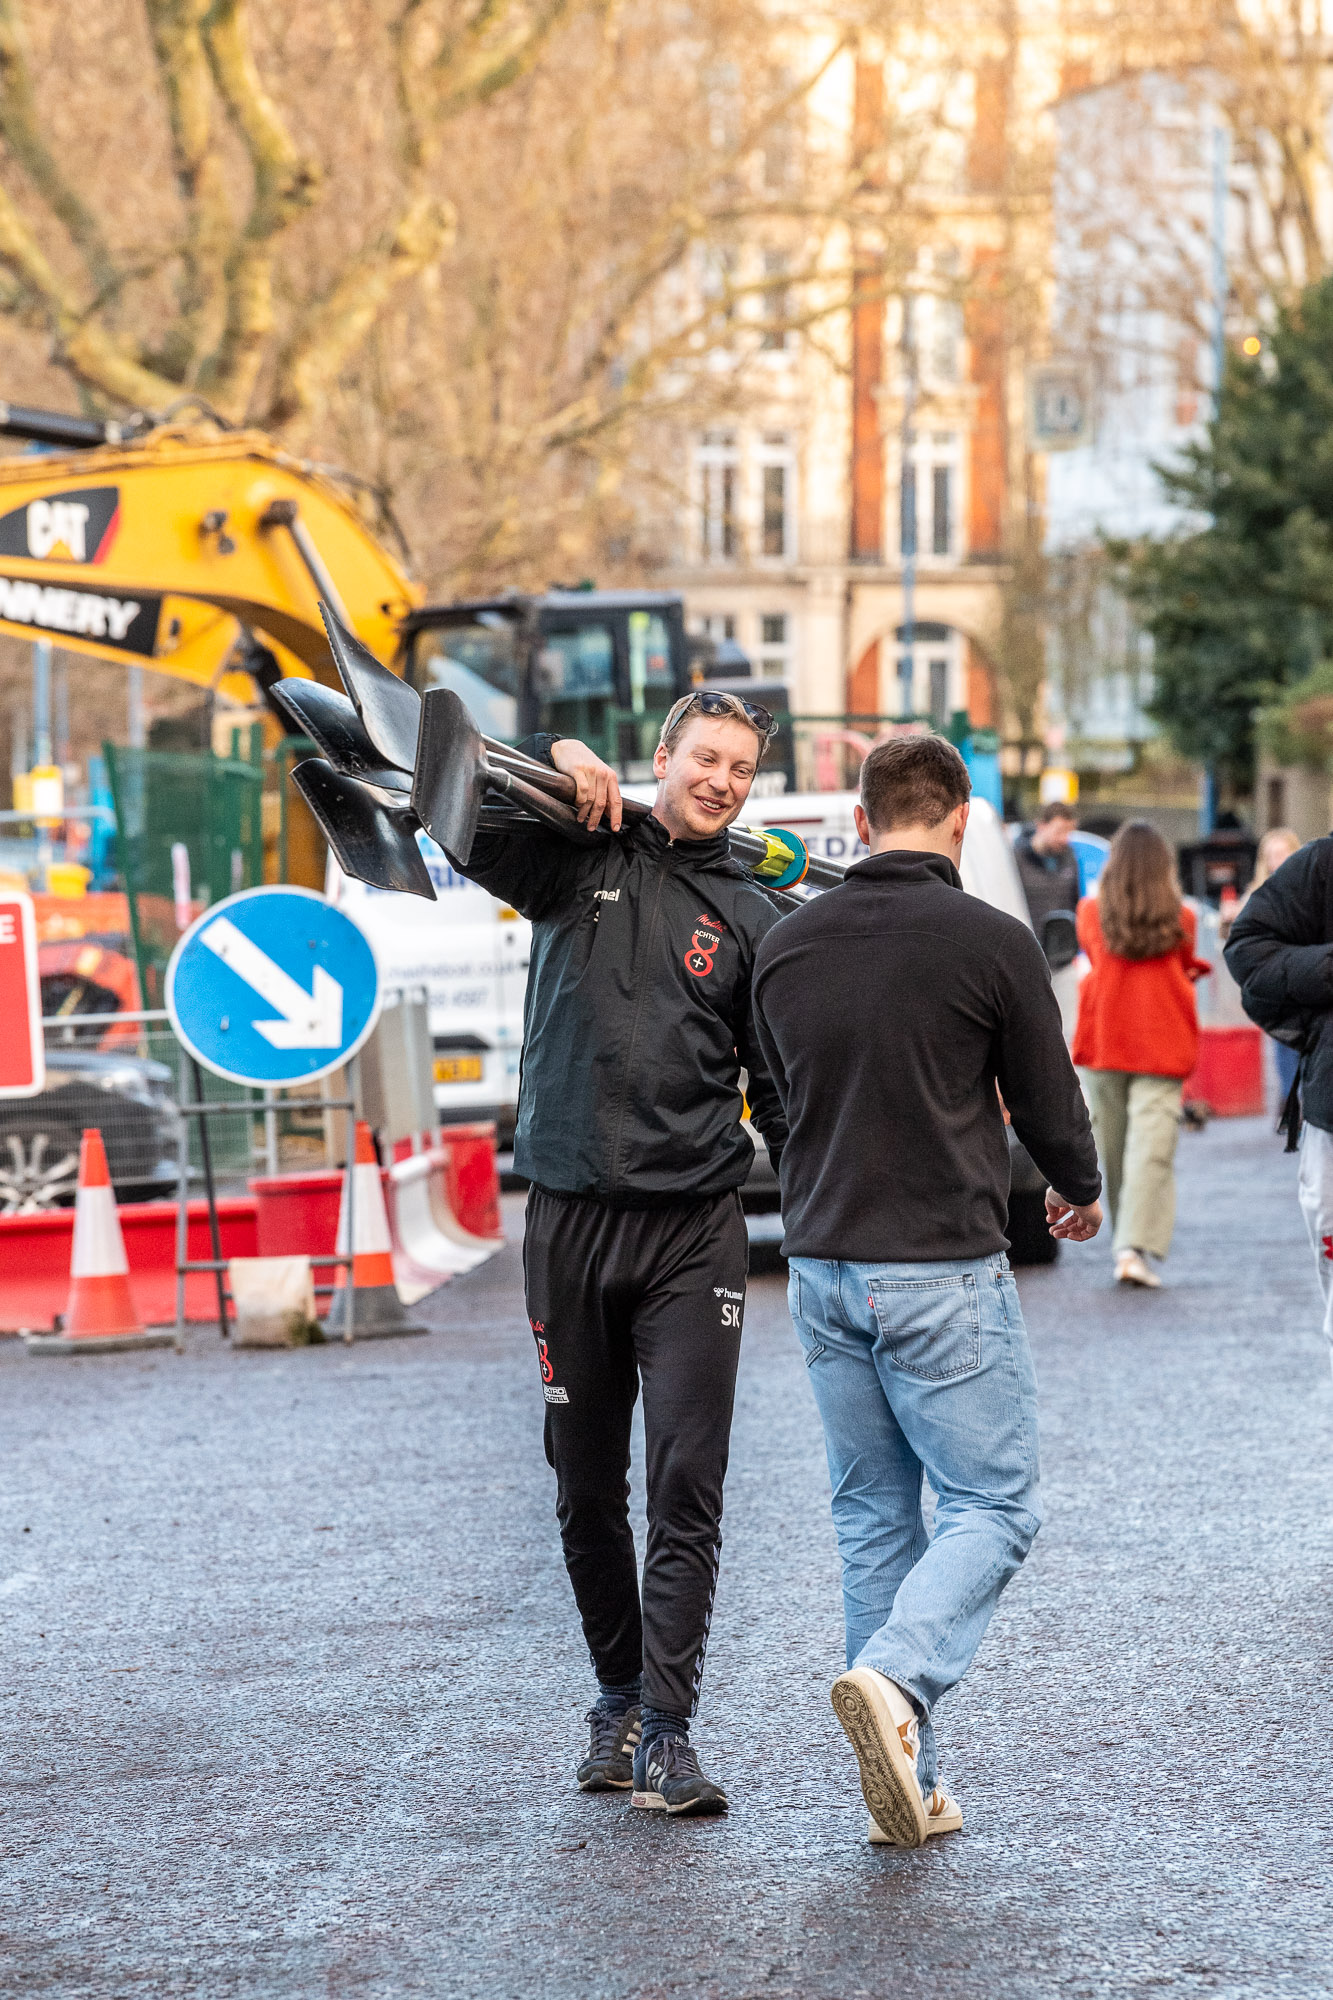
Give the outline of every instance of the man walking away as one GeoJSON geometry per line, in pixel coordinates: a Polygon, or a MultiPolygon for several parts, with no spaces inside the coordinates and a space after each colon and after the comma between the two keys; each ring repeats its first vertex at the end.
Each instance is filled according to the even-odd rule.
{"type": "Polygon", "coordinates": [[[1001,1094],[1019,1138],[1053,1184],[1045,1197],[1052,1235],[1083,1241],[1098,1231],[1100,1181],[1088,1115],[1066,1048],[1043,954],[1026,926],[964,893],[958,872],[971,791],[964,760],[941,738],[915,736],[876,746],[864,762],[856,826],[871,853],[836,887],[785,919],[760,946],[755,973],[756,1026],[791,1128],[780,1168],[791,1308],[823,1424],[842,1562],[848,1670],[833,1684],[832,1703],[857,1755],[873,1838],[908,1847],[961,1825],[961,1810],[938,1783],[932,1711],[970,1665],[1003,1588],[1022,1562],[1040,1523],[1035,1380],[1005,1237],[1009,1173],[1001,1094]],[[933,1539],[922,1513],[923,1472],[937,1498],[933,1539]]]}
{"type": "Polygon", "coordinates": [[[587,847],[525,825],[478,834],[466,872],[533,921],[515,1163],[531,1184],[524,1239],[525,1297],[544,1389],[546,1454],[555,1471],[563,1551],[598,1684],[577,1783],[586,1791],[633,1790],[632,1805],[683,1815],[726,1811],[725,1789],[702,1772],[688,1733],[699,1695],[720,1555],[722,1500],[743,1316],[749,1242],[738,1191],[753,1163],[753,1143],[741,1120],[740,1066],[747,1067],[749,1106],[776,1166],[786,1128],[774,1088],[751,1038],[750,989],[756,946],[780,913],[730,853],[726,830],[744,804],[773,723],[768,711],[722,691],[698,690],[668,711],[653,764],[659,786],[651,818],[622,822],[616,775],[583,744],[546,739],[552,763],[576,779],[581,815],[592,830],[604,814],[618,837],[587,847]],[[641,1599],[628,1505],[631,1421],[643,1382],[648,1532],[641,1599]]]}
{"type": "Polygon", "coordinates": [[[1247,1015],[1269,1034],[1299,1052],[1298,1074],[1292,1079],[1283,1112],[1289,1151],[1299,1145],[1298,1195],[1315,1256],[1324,1309],[1324,1331],[1333,1357],[1333,836],[1324,836],[1302,847],[1251,892],[1233,924],[1225,950],[1227,964],[1238,984],[1247,1015]]]}
{"type": "Polygon", "coordinates": [[[1080,877],[1077,857],[1069,842],[1078,822],[1073,808],[1065,802],[1052,802],[1041,808],[1035,823],[1024,827],[1014,843],[1014,853],[1034,929],[1040,939],[1046,917],[1054,911],[1075,912],[1080,897],[1080,877]]]}

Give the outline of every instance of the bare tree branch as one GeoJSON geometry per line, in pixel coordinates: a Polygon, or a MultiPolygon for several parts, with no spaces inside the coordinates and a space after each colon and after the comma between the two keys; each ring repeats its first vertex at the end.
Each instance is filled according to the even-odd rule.
{"type": "Polygon", "coordinates": [[[43,136],[28,61],[21,0],[0,0],[0,132],[40,198],[58,219],[81,254],[94,290],[101,293],[115,288],[117,267],[99,222],[66,179],[43,136]]]}
{"type": "Polygon", "coordinates": [[[162,371],[180,382],[187,379],[201,352],[220,338],[225,312],[225,259],[235,229],[213,131],[213,87],[200,25],[210,0],[146,0],[147,13],[167,107],[175,175],[185,212],[178,318],[168,330],[155,361],[162,371]]]}
{"type": "Polygon", "coordinates": [[[200,23],[216,88],[249,155],[254,181],[250,212],[226,262],[227,314],[221,341],[199,371],[198,384],[227,415],[244,416],[274,328],[272,273],[278,238],[317,196],[322,177],[318,162],[300,155],[260,77],[248,38],[247,0],[213,0],[200,23]]]}

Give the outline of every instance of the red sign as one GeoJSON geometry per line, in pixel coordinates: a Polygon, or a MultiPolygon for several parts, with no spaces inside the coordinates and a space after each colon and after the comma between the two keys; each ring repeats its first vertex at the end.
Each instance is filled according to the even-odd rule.
{"type": "Polygon", "coordinates": [[[45,1086],[44,1048],[36,934],[32,899],[26,892],[0,889],[0,1098],[32,1096],[45,1086]]]}

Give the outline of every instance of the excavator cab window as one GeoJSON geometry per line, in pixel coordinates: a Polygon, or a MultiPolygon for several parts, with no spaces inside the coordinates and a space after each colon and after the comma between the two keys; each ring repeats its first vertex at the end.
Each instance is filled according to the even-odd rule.
{"type": "Polygon", "coordinates": [[[560,590],[542,598],[514,597],[431,608],[408,616],[406,676],[421,692],[434,685],[450,686],[468,705],[484,734],[513,742],[537,731],[581,738],[631,780],[648,779],[662,719],[674,700],[692,684],[680,599],[661,595],[635,603],[633,592],[588,593],[560,590]]]}
{"type": "Polygon", "coordinates": [[[505,741],[516,741],[520,733],[521,670],[515,623],[498,613],[481,612],[476,619],[454,627],[423,630],[416,635],[411,677],[420,692],[437,685],[451,688],[465,702],[483,733],[505,741]]]}

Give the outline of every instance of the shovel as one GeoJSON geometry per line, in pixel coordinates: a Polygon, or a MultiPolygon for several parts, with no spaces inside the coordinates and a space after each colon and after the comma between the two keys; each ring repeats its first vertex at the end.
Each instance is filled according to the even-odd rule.
{"type": "Polygon", "coordinates": [[[597,844],[604,836],[586,832],[572,806],[577,792],[572,779],[484,739],[464,703],[452,689],[432,687],[422,699],[417,762],[412,788],[412,803],[423,827],[460,868],[468,863],[487,791],[496,791],[575,842],[597,844]]]}
{"type": "Polygon", "coordinates": [[[339,771],[321,759],[308,759],[294,768],[292,778],[316,818],[343,873],[377,888],[410,893],[435,901],[435,891],[416,839],[419,819],[400,794],[381,791],[339,771]]]}
{"type": "Polygon", "coordinates": [[[409,793],[411,788],[410,767],[402,770],[385,764],[349,698],[312,680],[288,677],[275,682],[270,692],[297,734],[309,737],[336,772],[394,792],[409,793]]]}
{"type": "Polygon", "coordinates": [[[338,672],[380,761],[408,773],[415,768],[421,699],[414,689],[378,661],[368,648],[347,628],[322,600],[319,607],[338,672]]]}

